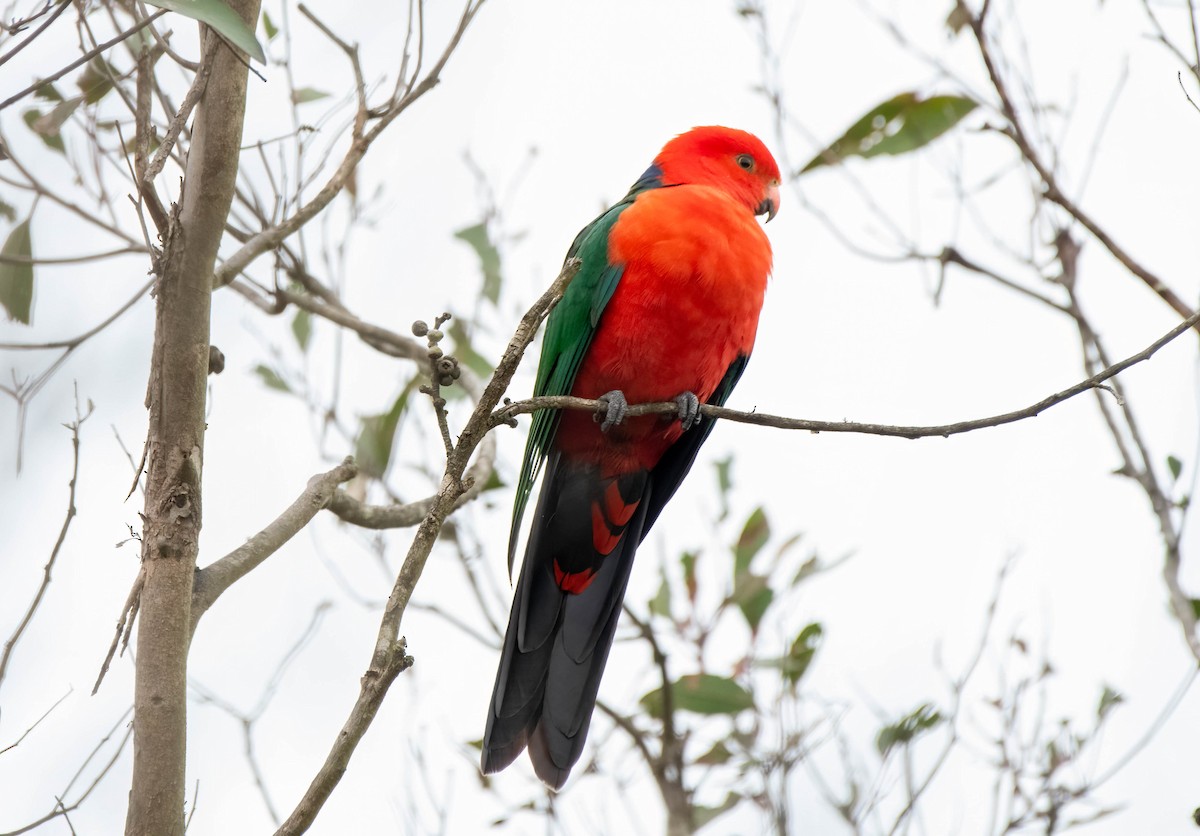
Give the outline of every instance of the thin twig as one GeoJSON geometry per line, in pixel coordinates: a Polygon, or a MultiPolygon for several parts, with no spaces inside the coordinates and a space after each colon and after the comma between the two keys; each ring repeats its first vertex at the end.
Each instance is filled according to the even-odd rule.
{"type": "Polygon", "coordinates": [[[542,322],[556,304],[579,268],[578,259],[569,259],[552,285],[524,315],[497,367],[466,424],[444,470],[440,489],[431,508],[417,530],[384,609],[368,669],[360,680],[360,694],[332,745],[327,757],[289,817],[276,832],[276,836],[303,833],[308,829],[340,781],[359,742],[372,723],[391,685],[399,674],[413,664],[406,642],[399,634],[402,619],[443,523],[466,488],[463,478],[472,455],[490,431],[489,417],[510,383],[524,353],[542,322]]]}
{"type": "Polygon", "coordinates": [[[45,257],[37,257],[13,255],[0,255],[0,264],[12,264],[19,265],[26,264],[40,266],[69,265],[96,261],[127,254],[145,254],[150,251],[142,246],[127,246],[111,250],[95,253],[72,256],[45,257]]]}
{"type": "MultiPolygon", "coordinates": [[[[69,0],[59,0],[52,14],[32,33],[8,52],[0,57],[0,67],[26,47],[45,31],[71,4],[69,0]]],[[[49,3],[43,11],[26,19],[26,24],[52,8],[49,3]]],[[[3,27],[14,33],[21,30],[15,27],[3,27]]]]}
{"type": "Polygon", "coordinates": [[[32,732],[64,701],[73,693],[74,689],[72,687],[57,700],[31,725],[12,743],[0,749],[0,756],[20,745],[26,738],[32,732]]]}
{"type": "MultiPolygon", "coordinates": [[[[1146,348],[1087,379],[1024,408],[989,417],[933,426],[901,426],[843,421],[835,422],[800,419],[755,412],[746,412],[705,404],[700,407],[701,414],[708,417],[761,426],[815,432],[843,432],[900,437],[912,439],[937,436],[947,437],[989,427],[998,426],[1037,416],[1042,412],[1083,392],[1093,389],[1128,368],[1148,359],[1161,348],[1200,322],[1200,312],[1196,312],[1146,348]]],[[[598,401],[567,396],[544,396],[511,403],[496,410],[489,423],[493,426],[512,422],[516,416],[547,408],[598,411],[604,405],[598,401]]],[[[631,405],[627,416],[659,415],[670,416],[678,414],[678,407],[673,402],[631,405]]]]}
{"type": "Polygon", "coordinates": [[[991,82],[1000,100],[1001,110],[1010,128],[1004,132],[1016,145],[1021,154],[1042,180],[1045,198],[1058,205],[1089,231],[1127,270],[1138,278],[1185,319],[1191,319],[1194,311],[1157,276],[1146,268],[1116,243],[1114,239],[1062,191],[1055,174],[1044,162],[1030,141],[1008,90],[1007,84],[994,59],[984,23],[987,6],[986,2],[978,15],[970,15],[969,25],[975,38],[991,82]]]}
{"type": "Polygon", "coordinates": [[[52,571],[77,511],[75,503],[80,459],[80,429],[82,425],[92,413],[92,406],[89,400],[87,412],[81,412],[76,388],[76,420],[67,426],[71,433],[73,459],[66,514],[48,560],[43,569],[43,578],[24,615],[5,644],[0,655],[0,684],[3,683],[12,654],[25,631],[33,619],[52,581],[52,571]]]}
{"type": "Polygon", "coordinates": [[[357,141],[353,142],[336,170],[314,197],[281,222],[256,234],[214,271],[214,287],[220,287],[229,283],[260,255],[274,249],[285,239],[301,228],[320,212],[342,191],[353,176],[359,163],[371,145],[393,121],[440,81],[440,75],[484,0],[473,0],[467,4],[441,56],[425,77],[406,91],[404,96],[390,105],[379,117],[379,121],[357,141]]]}
{"type": "Polygon", "coordinates": [[[0,834],[0,836],[18,836],[33,830],[54,819],[79,808],[113,768],[133,733],[132,724],[127,722],[133,710],[131,705],[102,738],[84,760],[69,782],[63,792],[55,796],[56,802],[51,812],[15,830],[0,834]],[[71,789],[89,764],[117,731],[124,726],[125,732],[112,755],[89,784],[73,802],[66,804],[59,800],[67,797],[71,789]]]}
{"type": "Polygon", "coordinates": [[[143,20],[109,40],[84,53],[80,58],[50,76],[42,78],[0,103],[0,112],[4,109],[33,92],[45,84],[52,83],[68,73],[85,64],[93,58],[135,34],[166,13],[166,10],[159,10],[148,18],[143,20]]]}
{"type": "Polygon", "coordinates": [[[0,350],[45,350],[62,348],[71,349],[77,348],[89,339],[102,331],[127,311],[145,295],[153,285],[154,281],[150,280],[145,284],[113,314],[91,329],[71,339],[38,343],[0,343],[0,350]]]}
{"type": "Polygon", "coordinates": [[[120,647],[122,653],[127,646],[140,605],[140,596],[145,583],[145,568],[141,567],[139,571],[123,606],[115,631],[114,637],[103,661],[92,691],[93,696],[97,693],[108,670],[112,660],[120,647]]]}

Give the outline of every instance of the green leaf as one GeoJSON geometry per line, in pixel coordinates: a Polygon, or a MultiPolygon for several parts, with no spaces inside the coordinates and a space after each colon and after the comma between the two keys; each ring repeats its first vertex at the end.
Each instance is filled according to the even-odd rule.
{"type": "Polygon", "coordinates": [[[729,496],[732,486],[731,470],[733,462],[733,454],[713,463],[716,471],[721,510],[718,520],[723,520],[729,515],[729,496]]]}
{"type": "Polygon", "coordinates": [[[1106,684],[1103,688],[1097,707],[1097,716],[1098,720],[1103,721],[1112,709],[1125,701],[1123,695],[1106,684]]]}
{"type": "Polygon", "coordinates": [[[258,61],[265,64],[265,55],[252,30],[223,0],[147,0],[148,4],[178,13],[208,25],[226,39],[258,61]]]}
{"type": "MultiPolygon", "coordinates": [[[[704,715],[735,715],[745,710],[754,708],[753,698],[749,692],[732,679],[704,673],[684,676],[674,682],[670,689],[675,710],[684,710],[704,715]]],[[[663,688],[658,688],[642,697],[640,703],[652,717],[661,718],[663,711],[663,688]]]]}
{"type": "Polygon", "coordinates": [[[453,354],[461,364],[465,365],[482,378],[490,378],[495,369],[494,365],[475,350],[467,330],[462,319],[455,317],[451,322],[447,333],[454,342],[453,354]]]}
{"type": "Polygon", "coordinates": [[[787,656],[783,658],[781,666],[781,675],[793,689],[807,671],[823,639],[823,628],[820,623],[814,622],[804,627],[793,643],[787,656]]]}
{"type": "Polygon", "coordinates": [[[694,805],[692,809],[692,818],[694,826],[697,830],[705,826],[717,817],[735,807],[743,799],[738,793],[730,791],[721,805],[717,806],[694,805]]]}
{"type": "Polygon", "coordinates": [[[291,393],[291,388],[285,380],[273,369],[263,364],[258,364],[253,370],[267,387],[274,390],[287,393],[291,393]]]}
{"type": "Polygon", "coordinates": [[[905,92],[878,105],[858,120],[837,140],[819,153],[801,169],[800,175],[822,166],[838,163],[850,156],[868,158],[883,154],[896,155],[911,152],[928,144],[954,126],[977,107],[977,102],[967,97],[944,95],[921,99],[915,92],[905,92]]]}
{"type": "Polygon", "coordinates": [[[16,209],[15,207],[1,199],[0,200],[0,217],[2,217],[10,222],[15,221],[17,216],[16,209]]]}
{"type": "Polygon", "coordinates": [[[36,123],[42,118],[43,114],[39,111],[35,109],[23,111],[22,118],[29,128],[40,136],[43,142],[52,149],[65,154],[65,146],[61,136],[57,133],[49,135],[42,134],[37,130],[36,123]]]}
{"type": "Polygon", "coordinates": [[[947,16],[945,24],[951,36],[956,36],[966,27],[970,24],[973,16],[971,11],[960,0],[956,0],[954,7],[947,16]]]}
{"type": "Polygon", "coordinates": [[[1181,475],[1183,466],[1182,461],[1177,457],[1173,455],[1168,455],[1167,460],[1167,466],[1172,478],[1172,483],[1177,482],[1181,475]]]}
{"type": "Polygon", "coordinates": [[[312,331],[312,320],[310,312],[304,309],[298,309],[291,323],[291,329],[296,341],[302,352],[307,352],[310,343],[312,331]]]}
{"type": "Polygon", "coordinates": [[[799,568],[792,582],[793,588],[814,575],[823,568],[818,557],[815,555],[806,560],[799,568]]]}
{"type": "Polygon", "coordinates": [[[377,415],[367,416],[362,419],[361,428],[356,444],[355,458],[362,472],[376,478],[382,478],[387,472],[390,462],[394,440],[400,419],[407,407],[408,398],[414,388],[416,377],[399,393],[389,410],[377,415]]]}
{"type": "MultiPolygon", "coordinates": [[[[34,285],[33,264],[2,261],[0,265],[0,303],[9,318],[29,326],[31,319],[34,285]]],[[[31,216],[12,229],[0,250],[0,255],[24,258],[33,258],[30,224],[31,216]]]]}
{"type": "Polygon", "coordinates": [[[1200,620],[1200,599],[1194,598],[1190,599],[1189,598],[1192,609],[1193,617],[1200,620]]]}
{"type": "Polygon", "coordinates": [[[53,136],[60,137],[62,126],[84,100],[80,96],[59,103],[47,113],[34,120],[30,127],[44,138],[53,136]]]}
{"type": "Polygon", "coordinates": [[[59,102],[63,101],[63,97],[53,84],[48,82],[40,85],[36,88],[34,93],[35,97],[52,102],[59,102]]]}
{"type": "Polygon", "coordinates": [[[264,10],[262,13],[262,18],[263,28],[268,42],[272,41],[278,34],[278,29],[273,23],[268,13],[264,10]]]}
{"type": "Polygon", "coordinates": [[[94,104],[100,101],[113,87],[113,79],[119,76],[119,72],[99,56],[90,61],[76,82],[84,100],[89,104],[94,104]]]}
{"type": "Polygon", "coordinates": [[[292,97],[293,103],[298,105],[316,101],[330,97],[329,93],[309,87],[293,90],[292,97]]]}
{"type": "Polygon", "coordinates": [[[773,600],[774,594],[768,583],[768,578],[746,571],[736,576],[733,593],[729,596],[729,602],[737,605],[745,618],[752,632],[756,633],[764,615],[773,600]]]}
{"type": "Polygon", "coordinates": [[[723,741],[718,740],[709,751],[695,759],[693,763],[707,765],[718,765],[726,763],[732,757],[732,753],[723,741]]]}
{"type": "Polygon", "coordinates": [[[682,567],[685,586],[689,600],[695,602],[698,586],[697,588],[696,572],[695,570],[698,554],[691,552],[684,552],[679,559],[682,567]]]}
{"type": "Polygon", "coordinates": [[[650,601],[648,607],[652,614],[670,618],[671,614],[671,591],[667,576],[664,570],[661,575],[661,580],[659,588],[656,595],[650,601]]]}
{"type": "Polygon", "coordinates": [[[483,275],[482,295],[495,305],[497,303],[502,282],[500,253],[489,236],[487,221],[473,225],[454,232],[454,237],[465,242],[475,251],[479,258],[483,275]]]}
{"type": "Polygon", "coordinates": [[[734,549],[735,565],[734,570],[735,584],[738,576],[749,570],[752,560],[768,541],[770,536],[770,526],[764,511],[760,506],[752,512],[745,524],[734,549]]]}
{"type": "Polygon", "coordinates": [[[876,736],[876,746],[881,756],[886,757],[896,745],[908,745],[917,737],[941,724],[945,719],[930,703],[925,703],[903,718],[895,723],[884,727],[876,736]]]}
{"type": "Polygon", "coordinates": [[[493,470],[481,490],[481,493],[505,488],[508,485],[502,480],[497,471],[493,470]]]}

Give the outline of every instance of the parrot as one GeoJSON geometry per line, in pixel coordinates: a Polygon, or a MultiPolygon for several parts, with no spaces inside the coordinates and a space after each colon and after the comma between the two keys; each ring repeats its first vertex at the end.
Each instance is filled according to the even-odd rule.
{"type": "Polygon", "coordinates": [[[536,776],[551,789],[560,791],[582,753],[636,550],[688,472],[715,422],[700,412],[700,404],[723,405],[742,374],[754,344],[772,260],[771,246],[757,216],[775,217],[780,201],[780,170],[764,143],[751,133],[720,126],[696,127],[669,140],[624,197],[578,233],[566,256],[581,263],[548,319],[533,394],[573,396],[601,401],[601,412],[542,410],[534,412],[515,497],[508,552],[510,579],[524,510],[540,470],[544,473],[512,605],[482,742],[481,767],[485,776],[506,768],[527,748],[536,776]],[[630,403],[675,402],[678,415],[625,417],[630,403]]]}

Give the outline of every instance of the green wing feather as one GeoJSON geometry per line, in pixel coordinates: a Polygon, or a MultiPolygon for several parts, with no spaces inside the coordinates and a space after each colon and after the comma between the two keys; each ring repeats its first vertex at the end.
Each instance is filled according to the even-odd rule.
{"type": "MultiPolygon", "coordinates": [[[[657,169],[653,167],[634,186],[623,200],[595,219],[578,234],[568,252],[567,258],[578,257],[582,264],[548,319],[533,396],[554,396],[570,394],[582,360],[591,342],[602,313],[621,279],[624,267],[608,263],[608,241],[610,232],[624,210],[630,206],[641,192],[659,185],[657,169]]],[[[515,497],[509,545],[508,565],[511,576],[519,527],[533,485],[545,460],[558,424],[559,410],[538,410],[533,417],[515,497]]]]}

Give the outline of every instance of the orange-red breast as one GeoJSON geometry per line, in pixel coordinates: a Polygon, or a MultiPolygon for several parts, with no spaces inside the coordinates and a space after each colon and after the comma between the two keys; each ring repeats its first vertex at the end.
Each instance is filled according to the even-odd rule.
{"type": "Polygon", "coordinates": [[[534,395],[570,395],[607,401],[603,422],[583,411],[540,411],[534,416],[516,496],[509,550],[510,572],[522,513],[540,466],[546,469],[516,590],[483,740],[482,767],[486,774],[504,769],[527,746],[537,775],[550,787],[561,788],[582,751],[637,546],[683,479],[714,423],[698,413],[699,403],[724,404],[750,358],[772,259],[770,246],[756,215],[774,216],[779,204],[780,170],[764,144],[750,133],[723,127],[698,127],[670,140],[624,198],[582,230],[567,253],[583,263],[547,323],[534,395]],[[676,401],[682,417],[623,417],[627,403],[676,401]]]}

